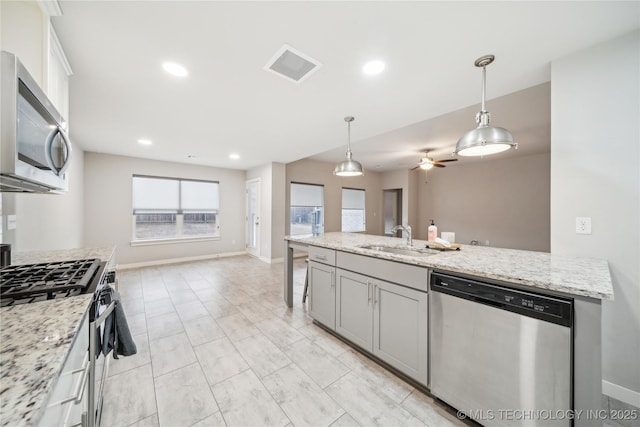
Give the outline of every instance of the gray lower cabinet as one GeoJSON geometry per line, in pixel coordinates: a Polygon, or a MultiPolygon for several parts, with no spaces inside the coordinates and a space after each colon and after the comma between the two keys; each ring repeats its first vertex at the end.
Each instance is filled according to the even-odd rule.
{"type": "Polygon", "coordinates": [[[337,269],[336,276],[336,332],[367,351],[373,352],[373,306],[371,278],[363,275],[347,271],[341,269],[337,269]]]}
{"type": "Polygon", "coordinates": [[[310,260],[308,268],[309,292],[309,313],[312,318],[333,330],[335,329],[335,267],[310,260]]]}
{"type": "Polygon", "coordinates": [[[395,368],[427,386],[428,362],[428,306],[427,293],[338,268],[336,272],[336,332],[395,368]]]}

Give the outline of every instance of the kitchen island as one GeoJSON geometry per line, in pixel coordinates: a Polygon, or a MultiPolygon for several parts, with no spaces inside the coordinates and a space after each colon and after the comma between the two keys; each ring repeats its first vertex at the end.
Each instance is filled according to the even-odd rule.
{"type": "MultiPolygon", "coordinates": [[[[36,425],[44,411],[46,403],[54,385],[57,380],[82,321],[91,303],[93,295],[86,294],[71,297],[5,307],[0,308],[0,422],[2,426],[27,425],[36,425]]],[[[99,259],[107,263],[108,268],[113,268],[115,247],[100,247],[65,250],[14,253],[12,265],[87,259],[99,259]]]]}
{"type": "MultiPolygon", "coordinates": [[[[417,256],[389,253],[363,248],[363,246],[389,246],[401,248],[407,247],[405,239],[362,234],[331,232],[320,236],[286,237],[285,266],[285,286],[284,293],[285,301],[290,308],[293,304],[291,263],[293,258],[293,249],[305,250],[310,246],[315,246],[408,264],[502,281],[544,291],[551,291],[558,294],[593,298],[599,300],[613,300],[613,289],[607,261],[599,259],[564,256],[547,253],[467,245],[463,245],[459,251],[446,251],[430,256],[417,256]]],[[[413,240],[413,248],[426,248],[427,241],[413,240]]]]}
{"type": "MultiPolygon", "coordinates": [[[[495,367],[481,381],[495,382],[498,377],[497,390],[507,390],[499,384],[515,384],[515,395],[521,396],[514,402],[527,403],[539,385],[544,386],[543,399],[549,406],[531,406],[536,409],[549,408],[586,413],[601,408],[601,300],[614,298],[607,261],[598,259],[570,257],[546,253],[463,245],[459,251],[436,251],[424,248],[428,242],[415,240],[410,248],[404,239],[348,233],[327,233],[321,236],[286,237],[284,297],[290,307],[293,303],[292,273],[293,249],[308,251],[309,313],[315,321],[403,375],[427,388],[447,402],[452,396],[434,392],[434,377],[444,372],[434,360],[461,359],[461,366],[466,367],[465,358],[470,362],[482,353],[486,360],[502,360],[515,365],[495,367]],[[507,305],[518,292],[532,296],[517,302],[515,312],[529,310],[534,318],[550,309],[537,305],[536,296],[560,299],[570,304],[567,327],[562,332],[563,340],[538,346],[538,334],[547,326],[524,322],[513,312],[504,322],[492,323],[496,329],[473,329],[489,322],[486,317],[462,319],[475,308],[469,304],[456,313],[442,311],[441,299],[429,285],[434,272],[486,284],[506,291],[507,305]],[[516,334],[509,347],[504,347],[495,338],[509,331],[516,334]],[[557,360],[562,360],[565,367],[556,375],[557,360]],[[455,331],[458,335],[454,342],[446,337],[455,331]],[[564,396],[559,402],[554,396],[556,391],[564,396]],[[484,340],[474,340],[474,336],[486,336],[484,340]]],[[[471,372],[449,375],[449,379],[468,389],[471,372]]],[[[598,425],[602,421],[584,416],[575,422],[576,426],[598,425]]],[[[487,394],[489,384],[480,382],[476,396],[487,394]]],[[[457,409],[483,409],[482,405],[472,405],[457,409]]],[[[516,409],[529,406],[495,406],[502,409],[516,409]]],[[[489,420],[486,425],[498,425],[489,420]]],[[[565,421],[553,425],[567,425],[565,421]]]]}

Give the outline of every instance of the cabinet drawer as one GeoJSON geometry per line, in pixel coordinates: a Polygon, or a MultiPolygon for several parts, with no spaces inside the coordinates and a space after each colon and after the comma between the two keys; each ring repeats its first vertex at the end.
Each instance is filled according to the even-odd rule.
{"type": "Polygon", "coordinates": [[[331,249],[313,246],[309,246],[308,250],[309,254],[309,259],[313,261],[319,262],[325,264],[335,266],[336,262],[336,251],[331,249]]]}
{"type": "Polygon", "coordinates": [[[350,253],[338,251],[336,257],[336,265],[340,268],[380,279],[426,292],[428,291],[428,268],[391,261],[350,253]]]}

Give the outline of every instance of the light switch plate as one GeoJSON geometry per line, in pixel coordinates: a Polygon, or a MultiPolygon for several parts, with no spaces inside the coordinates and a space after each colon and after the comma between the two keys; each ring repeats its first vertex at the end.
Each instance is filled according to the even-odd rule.
{"type": "Polygon", "coordinates": [[[591,217],[576,217],[575,227],[576,229],[576,234],[583,234],[588,235],[592,234],[591,219],[591,217]]]}

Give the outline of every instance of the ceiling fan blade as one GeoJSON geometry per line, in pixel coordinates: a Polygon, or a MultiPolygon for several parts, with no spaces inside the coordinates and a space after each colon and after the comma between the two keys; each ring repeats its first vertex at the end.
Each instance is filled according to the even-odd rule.
{"type": "Polygon", "coordinates": [[[420,166],[419,165],[410,169],[411,171],[419,168],[420,166]]]}
{"type": "Polygon", "coordinates": [[[434,163],[433,165],[434,167],[438,167],[442,168],[446,167],[445,165],[437,164],[439,163],[434,163]]]}
{"type": "Polygon", "coordinates": [[[453,162],[458,161],[458,159],[457,159],[446,159],[442,160],[436,160],[435,163],[453,162]]]}

